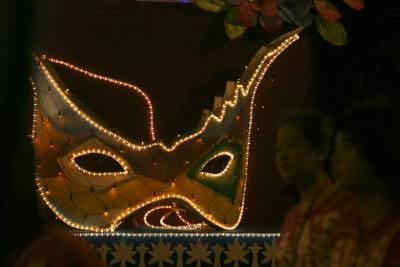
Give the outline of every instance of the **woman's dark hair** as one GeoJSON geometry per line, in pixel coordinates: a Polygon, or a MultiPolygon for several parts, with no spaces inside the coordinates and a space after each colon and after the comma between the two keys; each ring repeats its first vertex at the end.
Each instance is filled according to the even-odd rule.
{"type": "Polygon", "coordinates": [[[399,195],[398,178],[400,171],[400,100],[374,99],[363,103],[353,107],[342,115],[336,123],[336,131],[342,133],[346,138],[357,150],[360,154],[368,163],[376,174],[380,176],[387,185],[388,189],[392,191],[394,197],[399,195]]]}
{"type": "Polygon", "coordinates": [[[331,121],[323,114],[319,112],[313,111],[306,111],[308,112],[297,113],[293,115],[287,117],[282,120],[278,125],[278,129],[284,126],[290,125],[293,126],[300,131],[304,138],[311,148],[316,149],[320,149],[329,151],[332,146],[333,141],[334,133],[333,127],[331,121]]]}
{"type": "Polygon", "coordinates": [[[315,111],[304,111],[306,112],[297,113],[287,117],[282,120],[278,125],[278,129],[284,126],[290,125],[294,127],[300,131],[305,140],[312,149],[321,151],[321,152],[326,154],[326,158],[323,163],[324,169],[330,174],[330,163],[329,159],[332,149],[333,145],[334,133],[334,128],[332,123],[330,119],[322,113],[315,111]]]}

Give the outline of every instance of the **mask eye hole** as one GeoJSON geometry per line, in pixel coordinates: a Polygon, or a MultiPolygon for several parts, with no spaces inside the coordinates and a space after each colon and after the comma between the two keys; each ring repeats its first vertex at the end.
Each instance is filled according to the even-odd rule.
{"type": "Polygon", "coordinates": [[[212,157],[207,161],[206,161],[200,169],[200,176],[203,177],[213,178],[222,176],[223,175],[228,171],[231,164],[233,160],[234,156],[232,153],[226,152],[222,152],[217,154],[212,157]]]}
{"type": "Polygon", "coordinates": [[[126,175],[128,174],[128,168],[124,161],[117,155],[113,153],[109,152],[105,150],[92,149],[73,154],[71,160],[72,164],[78,169],[84,173],[91,176],[126,175]]]}

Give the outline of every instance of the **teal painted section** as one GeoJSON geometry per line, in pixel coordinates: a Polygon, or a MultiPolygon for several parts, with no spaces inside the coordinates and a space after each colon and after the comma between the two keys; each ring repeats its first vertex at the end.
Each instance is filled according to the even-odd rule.
{"type": "Polygon", "coordinates": [[[239,183],[242,170],[243,161],[242,152],[242,148],[239,143],[224,139],[220,142],[211,150],[195,165],[192,168],[187,174],[189,178],[194,180],[205,186],[211,188],[217,192],[233,200],[234,201],[237,190],[238,183],[239,183]],[[223,176],[216,178],[212,178],[204,177],[200,176],[201,167],[215,155],[223,151],[228,151],[234,155],[234,159],[229,169],[223,176]]]}

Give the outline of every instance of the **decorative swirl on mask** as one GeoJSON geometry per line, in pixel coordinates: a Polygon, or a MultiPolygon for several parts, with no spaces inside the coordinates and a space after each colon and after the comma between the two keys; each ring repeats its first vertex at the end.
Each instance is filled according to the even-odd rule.
{"type": "Polygon", "coordinates": [[[185,230],[193,230],[200,229],[206,226],[208,224],[202,223],[193,224],[184,219],[180,212],[181,211],[183,211],[183,209],[179,209],[174,202],[173,205],[163,205],[153,208],[146,212],[143,218],[145,224],[149,227],[155,229],[164,229],[185,230]],[[160,225],[156,225],[152,224],[148,221],[148,218],[151,214],[160,209],[165,209],[168,211],[162,215],[160,221],[160,225]],[[184,223],[185,225],[178,226],[174,226],[166,223],[165,221],[168,217],[172,215],[174,212],[183,224],[184,223]]]}

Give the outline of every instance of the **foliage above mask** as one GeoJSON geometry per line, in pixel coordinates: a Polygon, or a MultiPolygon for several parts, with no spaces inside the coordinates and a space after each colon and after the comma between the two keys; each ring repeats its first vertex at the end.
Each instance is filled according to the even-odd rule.
{"type": "MultiPolygon", "coordinates": [[[[225,32],[230,39],[234,39],[240,36],[250,27],[256,26],[258,23],[267,33],[275,33],[279,31],[283,23],[294,24],[299,27],[308,27],[314,22],[315,27],[323,39],[334,45],[341,46],[346,45],[348,41],[346,31],[343,25],[339,20],[342,15],[332,3],[328,0],[194,0],[195,5],[204,10],[215,13],[220,12],[226,12],[224,20],[225,32]]],[[[364,0],[343,0],[348,6],[359,11],[363,9],[364,5],[364,0]]]]}

